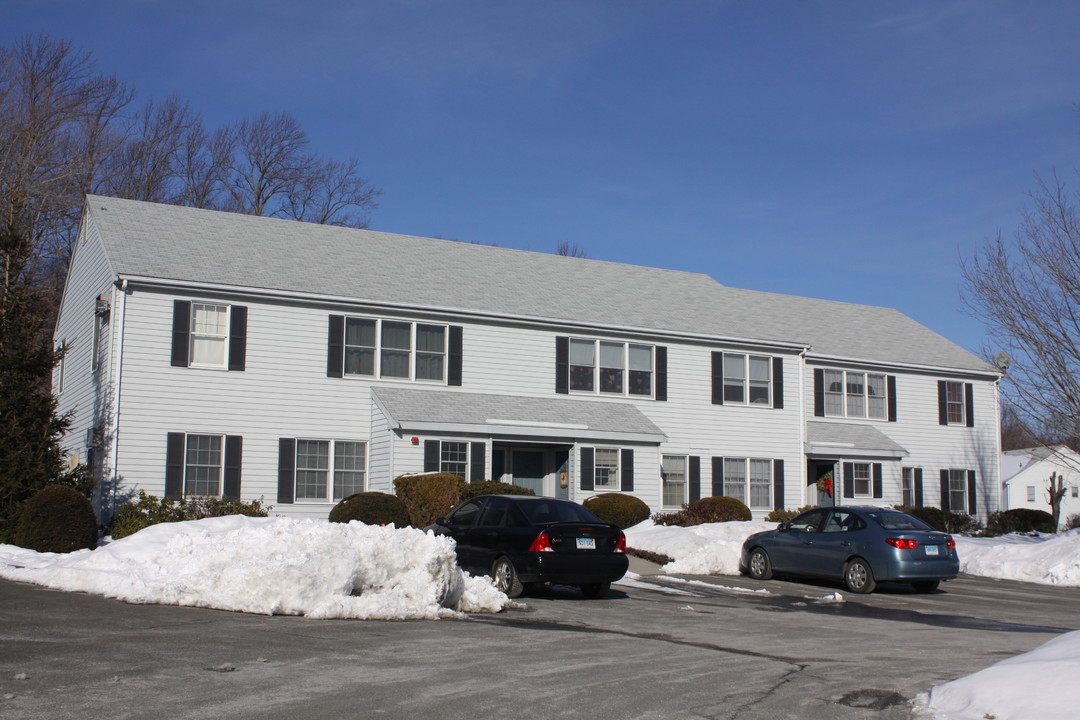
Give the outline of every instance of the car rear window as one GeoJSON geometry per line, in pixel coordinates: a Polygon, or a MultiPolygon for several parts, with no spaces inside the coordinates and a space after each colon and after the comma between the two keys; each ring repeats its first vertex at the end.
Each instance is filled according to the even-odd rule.
{"type": "Polygon", "coordinates": [[[538,499],[536,500],[522,500],[517,503],[519,508],[532,524],[541,524],[555,522],[601,522],[597,517],[576,503],[547,499],[538,499]]]}
{"type": "Polygon", "coordinates": [[[874,512],[866,514],[886,530],[907,530],[934,531],[932,527],[914,517],[898,512],[874,512]]]}

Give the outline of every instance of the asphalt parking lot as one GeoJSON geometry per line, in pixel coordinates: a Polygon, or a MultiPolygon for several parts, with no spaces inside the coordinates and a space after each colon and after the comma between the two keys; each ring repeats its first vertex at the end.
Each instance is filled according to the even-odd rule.
{"type": "Polygon", "coordinates": [[[460,620],[392,623],[257,616],[194,608],[129,605],[104,598],[0,581],[0,717],[21,719],[85,717],[142,718],[489,718],[778,718],[909,718],[908,700],[918,692],[1034,648],[1058,634],[1080,628],[1080,590],[965,577],[943,584],[943,591],[923,596],[890,584],[871,596],[851,596],[838,586],[728,577],[645,578],[653,587],[617,585],[604,600],[583,600],[574,590],[558,588],[524,599],[526,608],[460,620]],[[840,590],[844,602],[826,600],[840,590]]]}

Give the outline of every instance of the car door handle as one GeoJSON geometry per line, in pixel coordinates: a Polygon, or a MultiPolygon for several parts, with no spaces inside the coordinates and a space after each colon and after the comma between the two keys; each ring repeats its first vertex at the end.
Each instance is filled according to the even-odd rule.
{"type": "Polygon", "coordinates": [[[495,538],[499,535],[496,531],[489,531],[484,534],[486,538],[490,539],[495,538]]]}

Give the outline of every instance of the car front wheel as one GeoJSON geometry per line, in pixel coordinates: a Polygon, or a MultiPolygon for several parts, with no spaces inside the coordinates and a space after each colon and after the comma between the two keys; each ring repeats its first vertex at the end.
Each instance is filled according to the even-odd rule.
{"type": "Polygon", "coordinates": [[[754,549],[751,553],[748,562],[749,575],[753,578],[759,580],[767,580],[771,579],[773,575],[770,558],[765,550],[759,547],[754,549]]]}
{"type": "Polygon", "coordinates": [[[871,568],[867,562],[861,558],[855,558],[849,562],[845,570],[844,577],[847,588],[852,592],[862,594],[871,593],[877,585],[871,568]]]}
{"type": "Polygon", "coordinates": [[[494,581],[496,588],[511,598],[519,597],[523,591],[523,585],[519,579],[513,564],[507,557],[504,556],[499,558],[494,562],[491,575],[494,581]]]}

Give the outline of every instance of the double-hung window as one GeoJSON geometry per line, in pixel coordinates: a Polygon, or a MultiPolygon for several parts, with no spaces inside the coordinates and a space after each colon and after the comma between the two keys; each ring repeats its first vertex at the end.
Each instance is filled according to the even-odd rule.
{"type": "Polygon", "coordinates": [[[366,444],[362,442],[307,439],[297,439],[295,446],[295,500],[300,501],[319,501],[340,500],[353,494],[364,491],[366,472],[366,444]]]}
{"type": "Polygon", "coordinates": [[[911,467],[902,467],[902,485],[901,489],[902,499],[902,505],[910,507],[915,505],[915,468],[911,467]]]}
{"type": "Polygon", "coordinates": [[[232,371],[244,371],[246,366],[247,320],[247,306],[208,302],[174,300],[174,306],[171,357],[171,365],[181,367],[223,368],[232,371]]]}
{"type": "Polygon", "coordinates": [[[616,490],[620,489],[619,474],[619,450],[615,448],[596,448],[594,456],[594,485],[597,490],[602,489],[616,490]]]}
{"type": "Polygon", "coordinates": [[[456,441],[442,441],[440,445],[439,472],[454,474],[463,477],[467,477],[469,443],[456,441]]]}
{"type": "Polygon", "coordinates": [[[772,359],[768,357],[730,353],[723,354],[724,391],[724,403],[744,403],[769,405],[773,402],[771,398],[772,376],[772,359]]]}
{"type": "Polygon", "coordinates": [[[664,455],[662,459],[661,474],[663,489],[662,503],[666,507],[673,507],[680,506],[686,502],[687,476],[687,456],[664,455]]]}
{"type": "Polygon", "coordinates": [[[949,509],[959,512],[965,512],[968,507],[968,500],[967,496],[968,484],[968,471],[961,469],[950,469],[948,472],[948,503],[949,509]]]}
{"type": "Polygon", "coordinates": [[[964,383],[959,382],[945,381],[945,397],[947,424],[953,424],[962,425],[966,424],[964,383]]]}
{"type": "Polygon", "coordinates": [[[886,375],[862,372],[825,369],[822,374],[823,384],[824,415],[834,417],[886,419],[888,414],[887,381],[886,375]]]}
{"type": "Polygon", "coordinates": [[[869,463],[853,463],[852,468],[852,482],[855,497],[871,497],[873,494],[872,481],[872,465],[869,463]]]}
{"type": "Polygon", "coordinates": [[[192,303],[190,345],[190,359],[192,365],[221,366],[225,364],[228,333],[228,305],[192,303]]]}
{"type": "Polygon", "coordinates": [[[651,397],[653,393],[654,347],[649,345],[575,338],[570,338],[569,343],[569,391],[580,392],[651,397]]]}
{"type": "Polygon", "coordinates": [[[344,321],[343,344],[343,375],[350,376],[443,382],[447,375],[448,335],[447,326],[369,318],[346,317],[344,321]]]}
{"type": "Polygon", "coordinates": [[[223,462],[222,435],[207,435],[187,434],[186,441],[184,480],[184,495],[217,497],[221,495],[221,482],[223,462]]]}
{"type": "MultiPolygon", "coordinates": [[[[165,497],[199,496],[239,498],[240,494],[243,441],[242,436],[198,433],[169,432],[166,439],[165,497]]],[[[92,439],[88,433],[87,443],[88,451],[93,448],[95,459],[102,442],[96,427],[92,439]]]]}
{"type": "Polygon", "coordinates": [[[725,495],[738,499],[752,509],[772,508],[772,503],[773,477],[772,478],[773,461],[765,459],[723,458],[723,491],[725,495]]]}

